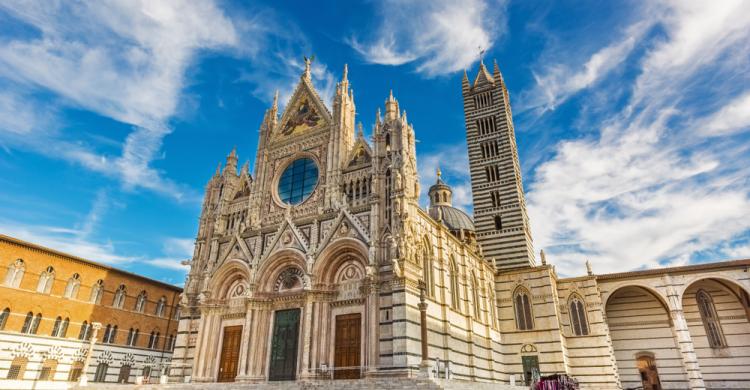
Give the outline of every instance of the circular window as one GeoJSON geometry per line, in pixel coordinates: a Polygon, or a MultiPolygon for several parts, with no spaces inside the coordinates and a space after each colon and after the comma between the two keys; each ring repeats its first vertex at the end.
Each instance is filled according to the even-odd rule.
{"type": "Polygon", "coordinates": [[[294,161],[285,169],[280,178],[278,188],[278,194],[281,201],[288,204],[295,205],[301,203],[308,198],[313,191],[318,181],[318,168],[314,161],[310,158],[301,158],[294,161]]]}

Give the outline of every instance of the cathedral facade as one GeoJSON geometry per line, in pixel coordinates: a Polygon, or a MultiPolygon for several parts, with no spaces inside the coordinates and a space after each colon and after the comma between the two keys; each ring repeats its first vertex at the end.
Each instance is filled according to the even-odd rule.
{"type": "Polygon", "coordinates": [[[283,113],[279,112],[277,101],[266,112],[260,129],[253,173],[247,164],[238,169],[238,158],[234,150],[207,184],[194,252],[181,303],[183,307],[170,376],[175,380],[256,382],[385,376],[438,376],[471,381],[518,383],[551,374],[565,374],[578,380],[582,388],[750,388],[749,260],[596,276],[589,266],[580,277],[559,278],[542,253],[535,258],[526,207],[508,92],[497,64],[491,73],[482,63],[473,81],[465,73],[462,88],[475,216],[452,206],[450,186],[440,178],[429,187],[429,209],[421,208],[414,128],[392,94],[385,100],[384,112],[378,111],[370,140],[355,125],[356,108],[345,68],[329,110],[312,86],[309,63],[283,113]]]}

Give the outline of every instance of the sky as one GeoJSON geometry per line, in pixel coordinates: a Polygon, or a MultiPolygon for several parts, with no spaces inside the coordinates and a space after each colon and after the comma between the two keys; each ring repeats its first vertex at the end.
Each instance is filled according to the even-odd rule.
{"type": "Polygon", "coordinates": [[[482,48],[486,64],[497,60],[510,93],[535,250],[543,249],[561,276],[582,275],[588,258],[597,274],[750,257],[750,1],[514,1],[460,0],[351,2],[147,1],[52,2],[11,0],[0,2],[0,232],[181,286],[187,269],[180,262],[191,257],[204,187],[218,165],[235,146],[242,161],[253,163],[262,116],[277,89],[285,106],[303,70],[303,56],[313,56],[313,82],[328,105],[346,63],[357,106],[357,118],[368,134],[391,89],[416,129],[419,172],[424,192],[434,180],[437,166],[454,189],[454,205],[472,211],[461,90],[464,69],[474,78],[482,48]]]}

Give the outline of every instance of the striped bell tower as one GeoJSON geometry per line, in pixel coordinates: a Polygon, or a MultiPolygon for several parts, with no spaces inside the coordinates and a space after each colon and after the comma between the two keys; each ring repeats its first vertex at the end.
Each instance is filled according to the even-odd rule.
{"type": "Polygon", "coordinates": [[[494,259],[497,269],[505,269],[530,266],[534,266],[534,252],[521,177],[521,173],[508,92],[496,61],[494,65],[493,74],[489,73],[483,62],[480,62],[479,72],[471,84],[465,71],[462,82],[462,88],[473,199],[476,238],[482,249],[485,258],[494,259]]]}

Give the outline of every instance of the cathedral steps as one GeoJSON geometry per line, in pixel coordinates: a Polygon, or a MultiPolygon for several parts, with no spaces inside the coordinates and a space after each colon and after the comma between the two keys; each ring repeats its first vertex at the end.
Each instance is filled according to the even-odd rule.
{"type": "MultiPolygon", "coordinates": [[[[373,378],[369,379],[349,380],[290,381],[284,382],[246,383],[208,383],[168,384],[164,385],[156,384],[135,385],[107,383],[89,383],[88,389],[117,390],[198,390],[221,388],[223,390],[340,390],[379,390],[383,389],[402,390],[410,390],[414,389],[427,390],[515,390],[527,389],[525,387],[504,385],[493,383],[474,382],[453,380],[449,381],[441,380],[434,381],[425,379],[409,378],[373,378]]],[[[75,389],[84,389],[79,387],[75,389]]]]}

